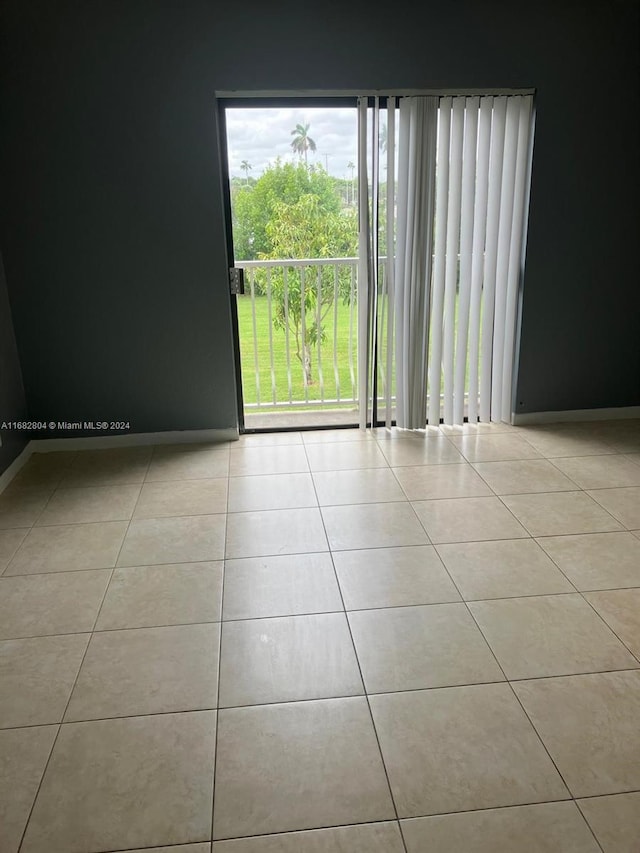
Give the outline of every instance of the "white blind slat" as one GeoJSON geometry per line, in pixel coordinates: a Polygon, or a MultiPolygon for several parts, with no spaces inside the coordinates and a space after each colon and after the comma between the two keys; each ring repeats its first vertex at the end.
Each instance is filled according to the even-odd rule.
{"type": "Polygon", "coordinates": [[[494,99],[492,120],[489,168],[487,214],[482,310],[482,331],[480,359],[480,420],[487,422],[491,420],[491,379],[495,293],[495,283],[499,227],[506,112],[506,97],[498,97],[494,99]]]}
{"type": "Polygon", "coordinates": [[[358,269],[357,293],[358,297],[358,324],[357,347],[359,412],[359,427],[365,430],[368,419],[368,365],[369,315],[368,296],[370,276],[369,206],[368,200],[367,153],[367,98],[361,98],[358,102],[358,208],[359,214],[358,269]]]}
{"type": "Polygon", "coordinates": [[[470,423],[476,422],[478,417],[480,334],[482,293],[484,268],[484,254],[486,230],[489,162],[493,97],[483,97],[480,102],[476,175],[472,260],[469,335],[469,368],[468,419],[470,423]]]}
{"type": "Polygon", "coordinates": [[[503,353],[501,421],[509,422],[511,416],[515,334],[516,330],[518,290],[520,282],[524,225],[526,181],[529,161],[532,96],[524,96],[519,99],[519,105],[516,166],[514,182],[513,222],[509,255],[505,318],[504,327],[505,331],[503,353]]]}
{"type": "Polygon", "coordinates": [[[465,98],[456,97],[453,100],[450,153],[449,196],[447,216],[447,230],[445,274],[445,294],[443,328],[443,380],[444,395],[443,418],[446,424],[453,424],[454,359],[456,312],[456,292],[457,288],[462,180],[462,166],[465,98]]]}
{"type": "Polygon", "coordinates": [[[394,335],[395,263],[394,219],[395,201],[395,150],[396,98],[389,98],[387,104],[387,173],[386,196],[386,247],[387,319],[385,411],[385,424],[390,429],[392,420],[392,391],[394,335]]]}
{"type": "Polygon", "coordinates": [[[474,209],[479,98],[471,98],[466,101],[464,132],[460,237],[460,278],[459,282],[457,336],[455,362],[455,377],[453,393],[453,422],[459,424],[463,422],[467,351],[470,310],[474,209]]]}
{"type": "Polygon", "coordinates": [[[501,187],[499,225],[497,253],[492,368],[491,395],[491,420],[500,420],[502,408],[502,382],[503,362],[509,257],[512,236],[514,201],[514,180],[515,176],[519,117],[519,97],[509,97],[507,103],[503,164],[503,173],[501,187]]]}
{"type": "Polygon", "coordinates": [[[436,123],[437,119],[437,98],[407,98],[400,102],[400,154],[398,196],[398,211],[408,211],[398,216],[396,287],[396,418],[398,426],[410,429],[423,428],[426,416],[427,364],[433,221],[436,123]]]}
{"type": "Polygon", "coordinates": [[[428,375],[429,398],[428,419],[429,424],[438,426],[440,418],[441,371],[442,353],[442,330],[445,282],[446,226],[447,220],[449,173],[449,154],[452,98],[447,97],[440,100],[438,130],[436,190],[435,237],[434,268],[432,283],[430,329],[430,361],[428,375]]]}

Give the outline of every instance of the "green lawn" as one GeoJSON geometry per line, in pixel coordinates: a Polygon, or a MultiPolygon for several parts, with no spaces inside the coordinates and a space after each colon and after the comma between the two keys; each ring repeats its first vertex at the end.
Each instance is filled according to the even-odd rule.
{"type": "MultiPolygon", "coordinates": [[[[307,387],[305,396],[302,366],[296,355],[295,335],[289,334],[291,385],[291,400],[296,401],[317,401],[353,398],[349,350],[349,332],[351,311],[353,325],[351,358],[357,395],[357,306],[343,305],[341,301],[337,305],[336,335],[334,340],[334,311],[332,307],[324,322],[326,333],[318,354],[318,347],[314,347],[312,353],[312,368],[313,384],[307,387]],[[334,368],[334,344],[336,358],[339,390],[336,381],[336,372],[334,368]]],[[[274,398],[279,403],[289,403],[289,380],[287,370],[285,331],[273,327],[272,336],[273,356],[270,352],[269,330],[270,324],[268,299],[256,296],[255,301],[255,338],[257,342],[257,353],[259,384],[259,396],[261,406],[273,404],[274,398]],[[273,376],[271,362],[273,357],[273,376]]],[[[252,301],[248,294],[237,298],[244,403],[249,404],[257,402],[258,394],[256,379],[252,301]]]]}
{"type": "MultiPolygon", "coordinates": [[[[357,397],[357,306],[344,305],[340,300],[337,306],[336,336],[334,341],[334,317],[332,308],[325,320],[326,336],[320,347],[321,383],[318,361],[318,348],[314,347],[312,358],[313,383],[305,391],[302,366],[296,355],[295,339],[292,333],[289,337],[291,382],[290,394],[287,367],[285,334],[283,330],[272,327],[272,357],[270,351],[269,331],[270,323],[268,301],[265,296],[255,296],[255,338],[257,342],[257,355],[260,407],[271,406],[275,402],[286,405],[290,399],[295,402],[309,401],[314,409],[320,408],[323,401],[357,397]],[[355,388],[352,388],[349,354],[350,311],[353,315],[352,350],[351,359],[355,388]],[[335,359],[338,366],[339,395],[334,368],[334,342],[335,346],[335,359]],[[273,375],[270,358],[273,357],[273,375]]],[[[252,301],[248,294],[237,298],[244,404],[256,404],[257,398],[252,301]]],[[[336,404],[331,402],[326,408],[335,408],[336,404]]],[[[467,355],[467,382],[468,378],[468,359],[467,355]]],[[[383,362],[387,357],[382,353],[383,362]]]]}

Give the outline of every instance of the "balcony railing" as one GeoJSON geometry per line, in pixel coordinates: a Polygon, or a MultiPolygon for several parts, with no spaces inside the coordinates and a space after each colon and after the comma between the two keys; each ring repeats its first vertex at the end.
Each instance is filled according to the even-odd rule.
{"type": "MultiPolygon", "coordinates": [[[[238,307],[244,404],[246,410],[275,410],[299,408],[354,408],[357,404],[357,275],[358,259],[354,257],[323,259],[239,261],[235,265],[245,270],[245,295],[238,298],[238,307]]],[[[384,293],[386,259],[380,259],[380,290],[384,293]]]]}

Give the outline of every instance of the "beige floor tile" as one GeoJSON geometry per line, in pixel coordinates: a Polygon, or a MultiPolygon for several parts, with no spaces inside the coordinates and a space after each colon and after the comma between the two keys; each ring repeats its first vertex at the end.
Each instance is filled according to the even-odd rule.
{"type": "Polygon", "coordinates": [[[640,486],[640,467],[621,455],[608,455],[604,456],[570,457],[553,460],[555,465],[583,489],[596,489],[635,486],[640,486]]]}
{"type": "Polygon", "coordinates": [[[443,435],[475,435],[500,433],[516,431],[518,428],[506,423],[500,422],[484,422],[468,423],[453,425],[449,425],[441,424],[439,428],[443,435]]]}
{"type": "Polygon", "coordinates": [[[406,501],[406,497],[395,476],[388,468],[370,468],[372,469],[348,470],[314,473],[313,477],[320,506],[334,505],[393,502],[394,501],[406,501]]]}
{"type": "Polygon", "coordinates": [[[290,431],[284,432],[246,433],[240,436],[238,442],[232,445],[233,449],[248,447],[270,447],[278,445],[299,445],[303,443],[302,432],[290,431]]]}
{"type": "Polygon", "coordinates": [[[89,634],[72,634],[63,636],[8,640],[0,642],[0,683],[2,687],[0,694],[0,728],[51,724],[61,721],[89,640],[89,634]]]}
{"type": "Polygon", "coordinates": [[[599,848],[575,804],[567,802],[520,806],[410,819],[401,822],[408,853],[488,853],[515,853],[519,850],[528,853],[601,853],[599,848]]]}
{"type": "Polygon", "coordinates": [[[630,459],[634,464],[639,465],[640,465],[640,452],[632,452],[634,453],[630,453],[626,454],[626,458],[630,459]]]}
{"type": "Polygon", "coordinates": [[[321,510],[331,549],[338,550],[420,545],[429,544],[429,540],[409,503],[398,502],[326,507],[321,510]]]}
{"type": "Polygon", "coordinates": [[[620,524],[616,521],[584,492],[559,492],[551,493],[507,496],[503,498],[504,503],[533,536],[548,536],[562,534],[596,533],[622,529],[620,524]]]}
{"type": "Polygon", "coordinates": [[[514,683],[513,687],[574,797],[587,797],[640,789],[640,739],[638,735],[638,721],[640,717],[640,671],[627,671],[535,680],[514,683]]]}
{"type": "Polygon", "coordinates": [[[462,498],[414,502],[413,505],[431,540],[435,544],[451,542],[479,541],[483,540],[523,538],[529,535],[496,496],[484,498],[462,498]]]}
{"type": "Polygon", "coordinates": [[[504,684],[487,684],[372,696],[369,701],[399,816],[408,817],[565,799],[568,794],[562,781],[509,686],[504,684]]]}
{"type": "Polygon", "coordinates": [[[145,483],[142,488],[133,518],[148,518],[186,516],[227,512],[227,478],[222,478],[145,483]]]}
{"type": "Polygon", "coordinates": [[[612,449],[617,452],[625,453],[636,452],[640,451],[640,422],[636,419],[632,421],[620,421],[598,422],[593,424],[593,434],[605,442],[612,449]]]}
{"type": "Polygon", "coordinates": [[[358,441],[373,440],[374,434],[372,430],[349,429],[335,429],[313,430],[302,432],[302,440],[305,445],[341,442],[348,441],[346,442],[358,441]]]}
{"type": "Polygon", "coordinates": [[[217,561],[134,567],[115,570],[102,606],[96,629],[105,630],[148,627],[219,621],[221,616],[223,562],[217,561]]]}
{"type": "Polygon", "coordinates": [[[626,645],[636,657],[640,658],[640,588],[585,593],[585,597],[616,634],[626,645]]]}
{"type": "Polygon", "coordinates": [[[191,446],[182,445],[178,448],[166,447],[155,447],[153,454],[145,479],[146,482],[164,481],[190,479],[207,479],[225,477],[229,474],[229,447],[226,443],[213,447],[191,446]]]}
{"type": "Polygon", "coordinates": [[[391,467],[418,466],[424,466],[446,464],[464,464],[464,458],[447,437],[427,435],[420,438],[392,438],[388,440],[381,440],[378,444],[391,467]]]}
{"type": "Polygon", "coordinates": [[[398,824],[394,822],[382,822],[352,826],[345,826],[307,831],[214,842],[212,848],[213,853],[303,853],[367,853],[405,853],[398,824]]]}
{"type": "Polygon", "coordinates": [[[12,528],[29,527],[35,523],[49,500],[53,490],[48,487],[16,487],[11,484],[0,496],[0,530],[12,528]]]}
{"type": "Polygon", "coordinates": [[[420,500],[466,497],[491,496],[492,491],[468,463],[460,464],[432,465],[412,467],[410,466],[394,468],[393,471],[401,485],[408,499],[413,501],[420,500]]]}
{"type": "Polygon", "coordinates": [[[542,459],[528,459],[527,460],[496,462],[478,462],[473,466],[478,473],[498,495],[563,491],[575,491],[576,487],[575,483],[562,473],[549,461],[542,459]]]}
{"type": "Polygon", "coordinates": [[[509,679],[521,679],[633,668],[639,664],[578,593],[566,595],[558,595],[471,602],[468,606],[509,679]]]}
{"type": "Polygon", "coordinates": [[[306,444],[305,447],[311,471],[315,472],[386,467],[387,463],[377,444],[371,441],[361,440],[359,441],[306,444]]]}
{"type": "Polygon", "coordinates": [[[37,526],[73,524],[74,523],[99,522],[126,520],[131,519],[140,491],[140,484],[115,486],[76,488],[58,488],[49,501],[46,507],[36,522],[37,526]]]}
{"type": "Polygon", "coordinates": [[[592,829],[601,846],[604,853],[636,853],[640,836],[640,792],[631,793],[578,800],[578,805],[592,829]]]}
{"type": "Polygon", "coordinates": [[[174,845],[168,846],[138,849],[136,850],[118,851],[118,853],[210,853],[211,847],[210,842],[203,842],[199,843],[175,846],[174,845]]]}
{"type": "Polygon", "coordinates": [[[127,522],[116,521],[34,528],[29,532],[9,566],[5,571],[5,575],[28,574],[110,568],[114,566],[127,528],[127,522]]]}
{"type": "Polygon", "coordinates": [[[367,692],[377,693],[500,681],[505,679],[490,650],[464,604],[453,603],[350,612],[349,621],[367,692]]]}
{"type": "Polygon", "coordinates": [[[210,838],[213,788],[213,758],[215,746],[215,711],[181,713],[63,725],[46,772],[26,834],[22,849],[23,853],[85,853],[89,851],[141,848],[192,842],[210,838]]]}
{"type": "Polygon", "coordinates": [[[499,461],[522,460],[540,458],[541,453],[522,437],[511,433],[453,436],[450,440],[469,462],[475,463],[499,461]]]}
{"type": "Polygon", "coordinates": [[[542,547],[579,590],[593,590],[640,586],[640,544],[631,533],[625,532],[606,533],[566,536],[544,537],[537,540],[542,547]]]}
{"type": "Polygon", "coordinates": [[[375,821],[392,820],[395,816],[382,762],[365,697],[354,697],[219,711],[217,758],[213,837],[218,839],[375,821]]]}
{"type": "Polygon", "coordinates": [[[520,539],[448,544],[438,545],[437,551],[465,600],[487,599],[561,593],[574,591],[573,587],[539,546],[531,539],[520,539]]]}
{"type": "Polygon", "coordinates": [[[640,527],[640,487],[602,489],[591,491],[587,493],[593,498],[606,510],[627,528],[634,530],[640,527]]]}
{"type": "Polygon", "coordinates": [[[92,637],[66,712],[65,721],[74,721],[215,708],[216,702],[220,627],[217,623],[136,629],[95,633],[92,637]]]}
{"type": "Polygon", "coordinates": [[[21,840],[58,728],[57,726],[44,726],[0,731],[0,825],[3,829],[0,833],[0,853],[18,853],[21,840]]]}
{"type": "Polygon", "coordinates": [[[457,601],[461,598],[432,545],[420,546],[370,549],[336,552],[332,555],[347,610],[352,610],[450,602],[457,601]]]}
{"type": "Polygon", "coordinates": [[[111,573],[108,569],[32,576],[16,576],[0,578],[0,639],[6,639],[92,631],[111,573]]]}
{"type": "Polygon", "coordinates": [[[528,442],[532,445],[543,455],[550,458],[561,457],[571,457],[606,454],[616,452],[610,445],[595,435],[593,431],[584,427],[572,428],[567,425],[558,425],[560,426],[528,428],[523,429],[522,433],[528,442]]]}
{"type": "Polygon", "coordinates": [[[226,554],[227,559],[260,556],[272,556],[286,554],[322,552],[328,550],[327,541],[319,510],[315,508],[291,509],[229,514],[227,523],[226,554]]]}
{"type": "Polygon", "coordinates": [[[29,532],[29,528],[24,529],[12,529],[4,531],[0,531],[0,572],[2,572],[8,565],[22,543],[29,532]]]}
{"type": "Polygon", "coordinates": [[[76,452],[59,451],[47,453],[33,453],[26,463],[15,476],[12,482],[16,487],[29,486],[47,486],[56,487],[68,472],[76,457],[76,452]]]}
{"type": "Polygon", "coordinates": [[[322,612],[343,611],[343,606],[330,555],[326,552],[317,554],[303,554],[230,560],[226,560],[225,569],[223,619],[230,620],[309,614],[322,612]]]}
{"type": "Polygon", "coordinates": [[[134,566],[184,562],[220,560],[224,555],[226,515],[221,514],[168,518],[133,520],[130,525],[118,561],[118,566],[134,566]]]}
{"type": "Polygon", "coordinates": [[[305,448],[301,445],[278,445],[267,448],[259,447],[234,447],[230,453],[230,473],[231,477],[242,476],[293,473],[302,472],[308,473],[309,469],[305,448]]]}
{"type": "Polygon", "coordinates": [[[125,448],[113,448],[93,451],[87,450],[79,452],[61,481],[60,485],[66,487],[93,486],[103,486],[142,483],[145,477],[153,451],[152,447],[129,447],[125,448]]]}
{"type": "Polygon", "coordinates": [[[369,431],[377,441],[399,440],[412,442],[415,444],[420,444],[427,438],[441,438],[445,435],[442,429],[442,425],[435,427],[427,425],[423,430],[408,430],[396,427],[377,427],[370,430],[369,431]]]}
{"type": "Polygon", "coordinates": [[[238,477],[232,477],[229,481],[229,512],[257,511],[264,510],[315,507],[318,503],[312,479],[309,473],[284,474],[238,477]]]}
{"type": "Polygon", "coordinates": [[[224,623],[222,630],[219,707],[228,707],[358,695],[364,692],[346,618],[342,613],[325,614],[251,620],[224,623]]]}
{"type": "Polygon", "coordinates": [[[153,455],[176,453],[194,454],[211,453],[228,454],[231,449],[239,447],[239,435],[238,438],[220,441],[211,440],[209,441],[185,441],[165,443],[160,443],[153,446],[153,455]]]}

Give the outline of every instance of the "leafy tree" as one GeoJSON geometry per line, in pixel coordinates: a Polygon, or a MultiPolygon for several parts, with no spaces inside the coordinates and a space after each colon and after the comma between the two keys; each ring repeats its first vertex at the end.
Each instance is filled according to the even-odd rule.
{"type": "Polygon", "coordinates": [[[291,133],[294,137],[291,143],[292,150],[301,157],[304,155],[305,163],[306,167],[308,164],[308,150],[315,152],[317,147],[315,141],[308,135],[309,123],[303,125],[298,123],[291,133]]]}
{"type": "MultiPolygon", "coordinates": [[[[303,267],[292,267],[285,270],[276,268],[272,272],[269,285],[275,304],[274,324],[283,331],[288,330],[295,343],[297,357],[303,367],[305,385],[313,384],[312,353],[319,343],[326,338],[324,322],[337,297],[346,302],[351,298],[351,274],[348,268],[335,269],[329,266],[310,265],[303,267]]],[[[352,256],[356,253],[357,219],[353,212],[337,212],[325,210],[318,196],[307,192],[293,204],[278,203],[275,210],[275,217],[266,227],[272,243],[272,250],[265,258],[273,259],[302,258],[316,259],[352,256]]]]}
{"type": "MultiPolygon", "coordinates": [[[[308,168],[302,163],[283,163],[278,160],[255,181],[252,187],[232,186],[233,229],[235,254],[238,259],[277,260],[352,257],[357,253],[357,216],[353,209],[343,210],[338,182],[317,164],[308,168]]],[[[336,282],[334,268],[310,265],[302,267],[274,267],[268,276],[265,269],[256,271],[254,283],[257,294],[271,293],[275,326],[289,333],[295,343],[296,355],[303,368],[306,385],[313,383],[312,356],[315,347],[326,337],[324,322],[337,296],[346,302],[351,296],[351,274],[348,268],[339,269],[336,282]]]]}
{"type": "MultiPolygon", "coordinates": [[[[312,194],[319,198],[322,209],[328,212],[339,213],[341,208],[340,197],[336,191],[335,182],[320,165],[313,165],[307,169],[302,163],[283,163],[278,159],[254,182],[251,188],[232,186],[233,233],[235,257],[239,260],[253,260],[270,255],[272,243],[267,231],[267,224],[275,220],[277,204],[282,203],[288,205],[295,204],[303,194],[312,194]]],[[[300,253],[297,257],[306,257],[300,253]]]]}

